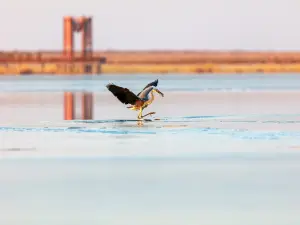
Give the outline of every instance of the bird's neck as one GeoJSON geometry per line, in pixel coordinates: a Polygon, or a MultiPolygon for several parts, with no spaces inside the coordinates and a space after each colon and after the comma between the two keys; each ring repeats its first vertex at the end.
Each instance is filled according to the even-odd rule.
{"type": "Polygon", "coordinates": [[[154,94],[152,90],[150,93],[150,97],[148,101],[146,103],[147,105],[151,104],[154,100],[155,96],[154,98],[154,94]]]}

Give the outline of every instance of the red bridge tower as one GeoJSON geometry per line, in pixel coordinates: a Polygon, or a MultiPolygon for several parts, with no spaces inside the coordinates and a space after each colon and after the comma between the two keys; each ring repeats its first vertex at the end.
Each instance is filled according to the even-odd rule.
{"type": "Polygon", "coordinates": [[[74,32],[80,32],[81,34],[81,57],[88,59],[90,57],[92,57],[92,18],[90,17],[84,17],[84,16],[76,18],[68,16],[64,18],[64,41],[63,52],[64,56],[71,60],[72,58],[73,60],[74,50],[74,32]]]}

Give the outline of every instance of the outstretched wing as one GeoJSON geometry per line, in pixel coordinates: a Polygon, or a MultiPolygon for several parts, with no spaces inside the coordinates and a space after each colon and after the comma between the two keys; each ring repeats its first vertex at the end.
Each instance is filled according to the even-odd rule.
{"type": "Polygon", "coordinates": [[[129,104],[134,105],[138,99],[139,100],[140,100],[134,93],[129,90],[130,89],[124,88],[113,84],[109,84],[105,86],[107,87],[107,89],[115,96],[124,104],[129,104]]]}
{"type": "Polygon", "coordinates": [[[146,85],[143,90],[139,93],[136,95],[139,96],[140,95],[142,91],[143,91],[149,87],[154,86],[155,88],[158,84],[158,79],[156,79],[156,80],[146,85]]]}

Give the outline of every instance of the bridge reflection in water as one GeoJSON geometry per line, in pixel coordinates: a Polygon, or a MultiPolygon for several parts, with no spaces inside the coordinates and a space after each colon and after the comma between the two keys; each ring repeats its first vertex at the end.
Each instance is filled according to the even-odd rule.
{"type": "Polygon", "coordinates": [[[83,92],[79,93],[70,92],[64,92],[64,120],[70,120],[79,119],[76,115],[76,103],[78,103],[77,99],[76,98],[79,94],[81,98],[81,100],[79,103],[81,103],[81,108],[80,119],[85,120],[92,120],[93,118],[93,93],[91,92],[83,92]]]}

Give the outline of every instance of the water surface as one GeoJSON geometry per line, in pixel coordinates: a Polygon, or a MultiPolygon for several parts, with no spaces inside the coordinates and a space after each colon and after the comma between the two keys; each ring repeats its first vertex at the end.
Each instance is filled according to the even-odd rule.
{"type": "Polygon", "coordinates": [[[300,172],[300,75],[276,75],[159,75],[112,75],[67,77],[34,76],[0,77],[1,124],[0,129],[0,224],[13,225],[35,225],[44,224],[55,225],[76,224],[147,225],[160,224],[181,225],[185,224],[232,225],[299,225],[300,187],[298,176],[300,172]],[[146,111],[156,111],[153,121],[137,122],[135,112],[130,111],[105,89],[105,85],[110,82],[126,87],[137,93],[147,84],[159,77],[159,89],[165,93],[165,98],[157,97],[154,103],[146,111]],[[79,91],[94,91],[94,121],[81,121],[78,102],[77,121],[63,121],[63,93],[65,91],[79,91]]]}

